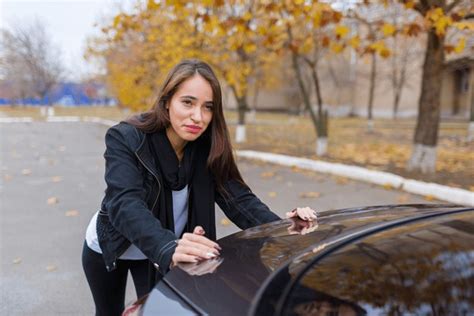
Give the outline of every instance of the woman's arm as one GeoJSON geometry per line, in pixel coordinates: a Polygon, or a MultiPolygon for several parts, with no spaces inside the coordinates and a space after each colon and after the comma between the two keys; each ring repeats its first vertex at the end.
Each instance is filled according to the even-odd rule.
{"type": "Polygon", "coordinates": [[[225,188],[228,194],[226,195],[221,193],[216,190],[216,202],[230,220],[240,228],[245,229],[269,222],[275,221],[281,219],[275,213],[271,212],[267,205],[262,202],[250,189],[235,180],[231,180],[226,183],[225,188]]]}

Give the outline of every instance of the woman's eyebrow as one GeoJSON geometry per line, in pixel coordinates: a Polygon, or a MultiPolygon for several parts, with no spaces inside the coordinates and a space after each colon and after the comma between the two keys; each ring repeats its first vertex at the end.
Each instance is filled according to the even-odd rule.
{"type": "MultiPolygon", "coordinates": [[[[183,99],[190,99],[194,101],[196,101],[199,99],[195,97],[190,95],[185,95],[180,97],[183,99]]],[[[212,104],[214,103],[213,100],[209,100],[211,101],[206,101],[203,103],[208,103],[212,104]]]]}
{"type": "Polygon", "coordinates": [[[181,98],[188,98],[194,100],[195,101],[198,99],[196,97],[188,95],[184,95],[186,96],[181,96],[181,98]]]}

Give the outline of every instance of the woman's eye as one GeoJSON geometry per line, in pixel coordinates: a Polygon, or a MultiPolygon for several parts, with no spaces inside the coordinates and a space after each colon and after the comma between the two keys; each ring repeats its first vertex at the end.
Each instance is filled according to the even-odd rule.
{"type": "Polygon", "coordinates": [[[183,100],[183,102],[182,100],[183,104],[188,105],[188,106],[192,104],[193,103],[189,100],[183,100]]]}
{"type": "Polygon", "coordinates": [[[213,111],[213,105],[209,104],[205,106],[206,110],[211,111],[213,111]]]}

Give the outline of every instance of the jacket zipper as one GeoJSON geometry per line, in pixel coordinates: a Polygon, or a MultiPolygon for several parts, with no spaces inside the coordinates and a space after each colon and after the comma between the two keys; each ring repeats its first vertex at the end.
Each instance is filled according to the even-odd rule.
{"type": "MultiPolygon", "coordinates": [[[[156,197],[151,209],[152,213],[154,208],[155,207],[158,200],[159,193],[161,189],[161,184],[156,174],[149,168],[146,165],[137,153],[135,151],[135,154],[137,158],[148,171],[149,172],[153,175],[158,184],[158,192],[156,195],[156,197]]],[[[113,269],[111,270],[115,269],[117,259],[119,258],[121,254],[115,258],[112,263],[113,267],[113,269]]],[[[107,270],[109,270],[109,266],[107,266],[107,270]]],[[[127,249],[126,247],[125,250],[127,249]]]]}
{"type": "Polygon", "coordinates": [[[136,155],[138,159],[142,164],[154,177],[158,184],[158,192],[157,192],[155,200],[152,206],[151,212],[152,211],[153,213],[153,208],[154,210],[156,204],[158,200],[159,193],[161,189],[161,183],[160,183],[157,175],[149,168],[147,166],[136,152],[135,151],[135,155],[136,155]]]}

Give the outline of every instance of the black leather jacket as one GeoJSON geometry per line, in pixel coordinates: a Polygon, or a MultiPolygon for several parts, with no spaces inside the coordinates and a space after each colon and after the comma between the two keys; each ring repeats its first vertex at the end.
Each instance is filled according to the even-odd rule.
{"type": "MultiPolygon", "coordinates": [[[[142,251],[162,274],[168,271],[172,256],[176,247],[176,236],[172,231],[162,226],[161,222],[154,216],[152,210],[158,207],[158,197],[162,190],[159,171],[154,162],[145,134],[130,124],[122,122],[108,129],[105,137],[106,149],[104,156],[106,162],[105,179],[107,187],[97,221],[97,232],[100,245],[107,270],[112,272],[116,267],[116,259],[133,243],[142,251]]],[[[229,181],[226,186],[231,198],[224,199],[216,190],[215,198],[216,202],[224,212],[228,218],[240,228],[244,229],[280,219],[247,188],[235,181],[229,181]]]]}

